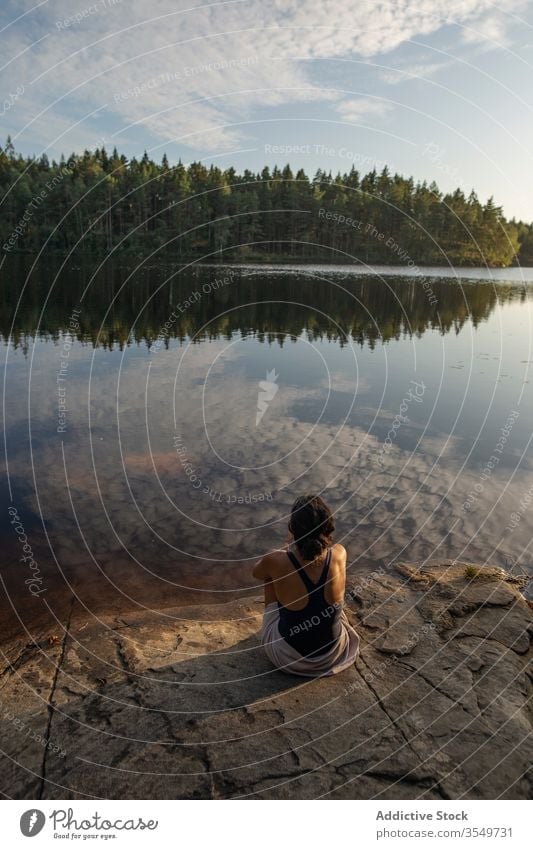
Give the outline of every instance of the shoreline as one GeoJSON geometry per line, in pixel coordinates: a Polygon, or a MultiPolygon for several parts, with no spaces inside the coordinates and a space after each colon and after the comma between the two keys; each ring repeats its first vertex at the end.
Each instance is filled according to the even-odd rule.
{"type": "MultiPolygon", "coordinates": [[[[262,589],[253,585],[251,574],[254,558],[243,564],[239,573],[225,586],[212,587],[213,576],[209,569],[204,573],[187,570],[184,562],[153,576],[138,576],[127,560],[122,561],[114,555],[97,569],[91,561],[81,561],[71,568],[64,567],[59,573],[48,563],[41,580],[42,589],[38,596],[30,592],[28,587],[20,582],[20,566],[13,555],[3,571],[4,587],[0,602],[0,651],[8,650],[16,642],[31,640],[36,629],[44,640],[46,634],[53,634],[65,619],[66,613],[72,606],[74,618],[87,620],[93,617],[104,621],[131,616],[166,616],[166,612],[177,608],[192,610],[206,607],[215,608],[256,598],[262,589]]],[[[396,573],[395,565],[386,568],[382,563],[366,563],[350,569],[346,587],[365,587],[369,580],[376,576],[393,578],[396,573]]],[[[532,588],[524,596],[529,604],[533,604],[533,576],[522,570],[517,572],[500,564],[487,567],[474,565],[474,569],[491,569],[516,586],[518,591],[523,594],[524,587],[532,588]]],[[[37,556],[40,563],[45,563],[45,546],[37,547],[37,556]]],[[[429,566],[445,562],[440,559],[427,560],[429,566]]]]}
{"type": "Polygon", "coordinates": [[[0,755],[4,779],[12,798],[85,798],[310,799],[325,795],[340,799],[529,799],[532,719],[528,706],[533,684],[528,669],[532,657],[533,611],[519,590],[520,581],[497,568],[452,561],[437,561],[423,564],[399,563],[391,574],[375,572],[348,587],[346,613],[361,638],[361,654],[354,666],[338,675],[315,680],[299,679],[271,668],[259,644],[263,604],[257,596],[215,605],[197,605],[103,617],[97,622],[81,616],[72,603],[53,641],[41,633],[31,646],[14,648],[4,669],[0,713],[7,753],[0,755]]]}
{"type": "MultiPolygon", "coordinates": [[[[193,268],[197,266],[227,267],[229,266],[238,267],[251,265],[285,267],[317,265],[370,269],[391,268],[403,269],[405,276],[414,276],[411,269],[401,262],[396,263],[359,259],[355,258],[342,262],[332,260],[326,256],[317,258],[268,255],[264,257],[260,255],[240,258],[229,258],[217,260],[210,255],[203,261],[202,256],[171,254],[166,254],[161,257],[153,257],[153,261],[163,259],[163,264],[172,262],[187,267],[193,268]]],[[[79,254],[73,254],[67,251],[50,250],[40,258],[44,261],[49,258],[63,260],[70,256],[73,261],[88,260],[100,260],[107,257],[113,262],[125,259],[134,260],[151,258],[151,254],[136,250],[115,252],[111,256],[109,251],[99,252],[83,252],[79,254]]],[[[485,271],[533,270],[533,265],[528,266],[517,263],[506,265],[482,265],[470,263],[449,265],[438,265],[421,261],[415,261],[415,267],[423,269],[441,269],[447,271],[477,269],[485,271]]],[[[34,251],[12,250],[8,256],[34,258],[40,255],[34,251]]]]}

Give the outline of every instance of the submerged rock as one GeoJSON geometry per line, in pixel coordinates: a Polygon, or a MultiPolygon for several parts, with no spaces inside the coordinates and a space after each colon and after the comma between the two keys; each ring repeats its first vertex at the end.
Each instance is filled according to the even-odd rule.
{"type": "Polygon", "coordinates": [[[0,696],[0,717],[4,754],[1,758],[2,792],[14,798],[220,798],[453,799],[530,798],[532,790],[528,769],[532,759],[531,666],[532,613],[517,581],[500,570],[451,562],[397,565],[393,574],[373,573],[347,593],[347,614],[361,636],[362,651],[356,665],[339,675],[312,681],[291,677],[271,668],[257,641],[263,607],[259,599],[243,599],[224,604],[146,610],[95,619],[75,601],[65,622],[54,624],[52,640],[44,631],[25,646],[14,643],[4,649],[12,661],[3,671],[0,696]]]}

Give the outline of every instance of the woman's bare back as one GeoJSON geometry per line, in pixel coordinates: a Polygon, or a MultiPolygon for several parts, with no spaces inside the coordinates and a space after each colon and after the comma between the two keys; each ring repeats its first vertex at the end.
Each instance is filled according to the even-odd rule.
{"type": "MultiPolygon", "coordinates": [[[[272,551],[263,557],[254,570],[254,575],[270,583],[273,596],[270,596],[270,601],[277,601],[290,610],[302,610],[308,603],[308,592],[299,574],[287,555],[287,549],[272,551]]],[[[331,558],[327,583],[324,596],[329,605],[342,603],[344,597],[346,577],[346,552],[343,546],[335,543],[331,548],[331,558]]],[[[304,564],[295,546],[291,546],[290,549],[312,582],[317,583],[322,573],[327,552],[323,552],[322,556],[311,563],[304,564]]],[[[268,596],[264,600],[269,603],[268,596]]]]}

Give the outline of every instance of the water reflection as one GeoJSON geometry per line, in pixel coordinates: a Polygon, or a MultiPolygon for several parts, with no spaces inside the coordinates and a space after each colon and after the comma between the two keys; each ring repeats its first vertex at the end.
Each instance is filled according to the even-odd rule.
{"type": "MultiPolygon", "coordinates": [[[[48,585],[47,604],[63,604],[73,585],[89,608],[173,604],[201,599],[222,601],[240,591],[250,593],[249,563],[266,549],[284,543],[288,510],[297,492],[321,490],[335,509],[340,537],[348,547],[353,574],[399,559],[456,557],[528,568],[532,518],[527,511],[515,528],[508,519],[533,482],[531,455],[531,291],[522,285],[431,278],[430,288],[421,279],[362,277],[310,267],[290,272],[214,267],[180,272],[173,268],[105,270],[92,281],[89,269],[71,269],[54,280],[57,268],[34,272],[16,309],[25,274],[11,266],[2,289],[1,331],[6,342],[6,440],[10,490],[48,585]],[[503,427],[509,434],[487,474],[487,463],[499,444],[503,427]]],[[[12,597],[25,593],[18,543],[3,508],[4,577],[12,597]]],[[[11,502],[8,489],[3,494],[6,509],[11,502]]]]}
{"type": "Polygon", "coordinates": [[[422,335],[427,329],[458,332],[468,320],[475,326],[487,319],[499,303],[527,300],[529,283],[512,282],[460,281],[442,278],[370,277],[351,272],[304,267],[289,272],[268,274],[255,268],[201,266],[189,269],[106,266],[94,277],[88,267],[59,269],[47,266],[32,271],[20,303],[19,296],[28,271],[24,264],[13,261],[6,270],[0,309],[0,332],[4,340],[10,338],[14,346],[26,349],[34,336],[58,341],[62,332],[72,332],[78,341],[109,349],[137,344],[167,348],[171,339],[200,341],[220,338],[231,339],[234,333],[251,334],[260,341],[284,343],[288,337],[296,338],[304,331],[309,339],[330,339],[346,345],[347,337],[373,348],[377,341],[397,340],[408,334],[422,335]],[[72,326],[69,319],[76,310],[79,327],[72,326]]]}

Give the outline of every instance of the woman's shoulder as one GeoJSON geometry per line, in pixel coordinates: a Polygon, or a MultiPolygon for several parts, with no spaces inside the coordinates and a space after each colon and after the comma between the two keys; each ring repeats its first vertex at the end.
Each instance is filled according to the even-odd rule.
{"type": "Polygon", "coordinates": [[[285,566],[286,568],[287,555],[285,549],[275,549],[265,554],[257,563],[253,571],[254,576],[259,578],[267,576],[272,577],[277,577],[285,566]]]}
{"type": "Polygon", "coordinates": [[[347,553],[345,548],[341,543],[337,543],[331,546],[331,557],[333,568],[338,571],[344,573],[346,568],[347,558],[347,553]]]}
{"type": "Polygon", "coordinates": [[[278,548],[266,553],[262,559],[265,562],[282,565],[287,561],[287,550],[284,548],[278,548]]]}

